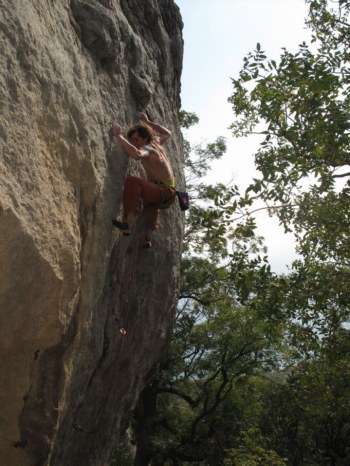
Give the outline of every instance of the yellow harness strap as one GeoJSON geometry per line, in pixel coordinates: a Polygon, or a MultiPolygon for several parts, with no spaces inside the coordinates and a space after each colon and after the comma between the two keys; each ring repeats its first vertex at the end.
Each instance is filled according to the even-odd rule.
{"type": "Polygon", "coordinates": [[[155,184],[159,184],[164,185],[168,187],[175,188],[175,179],[173,178],[168,178],[170,179],[160,180],[155,181],[155,184]]]}

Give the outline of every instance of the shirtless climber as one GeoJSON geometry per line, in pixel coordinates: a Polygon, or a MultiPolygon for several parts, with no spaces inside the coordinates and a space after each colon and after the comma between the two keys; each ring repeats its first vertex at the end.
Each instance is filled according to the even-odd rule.
{"type": "Polygon", "coordinates": [[[141,123],[130,127],[127,133],[127,139],[121,134],[121,127],[117,124],[113,124],[113,135],[119,142],[128,156],[140,161],[147,175],[147,179],[131,176],[126,179],[124,186],[123,202],[124,214],[123,221],[113,220],[113,225],[125,235],[129,235],[135,218],[141,212],[140,199],[144,200],[147,232],[144,247],[150,249],[152,233],[158,228],[158,221],[159,208],[168,208],[174,202],[176,195],[175,182],[171,165],[163,146],[164,142],[172,135],[169,130],[149,120],[145,113],[139,113],[138,117],[141,123]]]}

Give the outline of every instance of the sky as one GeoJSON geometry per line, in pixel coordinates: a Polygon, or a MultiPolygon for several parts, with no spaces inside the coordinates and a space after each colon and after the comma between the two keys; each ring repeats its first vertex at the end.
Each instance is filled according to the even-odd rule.
{"type": "MultiPolygon", "coordinates": [[[[303,24],[307,14],[307,7],[304,0],[174,0],[180,9],[183,21],[184,57],[181,92],[182,108],[187,111],[196,113],[201,121],[185,134],[192,144],[212,142],[219,136],[225,136],[228,149],[223,159],[214,163],[209,182],[232,182],[244,189],[252,178],[258,175],[254,168],[254,154],[259,146],[259,140],[255,137],[234,139],[228,127],[233,121],[234,117],[231,106],[227,101],[232,92],[231,78],[237,78],[242,66],[244,56],[254,51],[258,42],[269,58],[278,60],[284,46],[291,52],[297,51],[299,43],[309,40],[310,33],[303,24]]],[[[296,256],[293,234],[285,234],[277,219],[268,217],[265,213],[258,213],[257,217],[258,233],[265,237],[269,258],[273,271],[280,273],[287,272],[288,266],[296,256]]]]}

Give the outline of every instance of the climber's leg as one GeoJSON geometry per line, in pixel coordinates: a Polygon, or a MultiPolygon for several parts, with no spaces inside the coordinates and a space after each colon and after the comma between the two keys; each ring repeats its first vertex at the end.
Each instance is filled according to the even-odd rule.
{"type": "Polygon", "coordinates": [[[117,228],[122,231],[123,235],[128,236],[130,235],[130,230],[129,225],[127,222],[123,222],[116,220],[118,219],[113,219],[112,222],[113,225],[117,228]]]}
{"type": "Polygon", "coordinates": [[[158,209],[151,205],[147,204],[146,204],[144,209],[145,211],[145,222],[147,230],[144,245],[145,248],[150,248],[152,245],[151,241],[153,232],[157,230],[159,227],[158,219],[159,215],[159,209],[158,209]]]}
{"type": "Polygon", "coordinates": [[[113,225],[122,230],[129,232],[137,215],[141,212],[140,199],[152,204],[156,204],[162,202],[159,186],[149,181],[136,177],[128,177],[125,182],[123,198],[124,216],[123,222],[119,222],[118,220],[113,221],[113,225]],[[124,224],[121,228],[116,224],[124,224]]]}

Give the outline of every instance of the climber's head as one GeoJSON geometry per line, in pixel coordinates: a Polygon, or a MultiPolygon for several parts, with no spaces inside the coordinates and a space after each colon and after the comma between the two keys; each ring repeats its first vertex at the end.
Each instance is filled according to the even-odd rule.
{"type": "Polygon", "coordinates": [[[153,131],[149,126],[142,124],[136,124],[128,129],[127,136],[129,140],[135,147],[140,148],[148,144],[153,140],[154,136],[153,131]]]}

